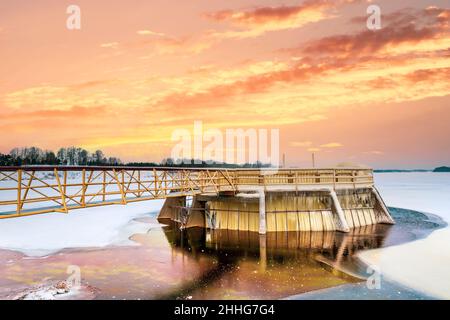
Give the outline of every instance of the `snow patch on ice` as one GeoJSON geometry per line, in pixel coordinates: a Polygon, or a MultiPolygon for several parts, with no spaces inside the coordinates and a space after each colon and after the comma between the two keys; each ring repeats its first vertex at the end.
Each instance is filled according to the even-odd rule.
{"type": "Polygon", "coordinates": [[[0,220],[0,248],[22,252],[27,256],[42,257],[59,251],[66,248],[104,247],[110,245],[137,245],[128,238],[135,233],[143,233],[158,225],[135,221],[133,219],[145,217],[160,210],[163,204],[164,200],[151,200],[124,205],[114,205],[75,210],[71,211],[67,214],[61,213],[52,213],[25,217],[0,220]]]}

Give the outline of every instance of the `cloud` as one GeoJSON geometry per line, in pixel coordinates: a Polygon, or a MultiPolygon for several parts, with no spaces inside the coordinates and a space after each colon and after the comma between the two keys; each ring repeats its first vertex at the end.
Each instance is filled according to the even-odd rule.
{"type": "Polygon", "coordinates": [[[143,47],[148,47],[154,50],[150,55],[145,56],[146,59],[157,55],[178,54],[185,55],[198,54],[212,47],[214,44],[219,42],[218,38],[214,37],[212,32],[208,32],[199,36],[192,36],[174,37],[163,34],[157,35],[159,36],[143,40],[136,43],[129,44],[128,47],[132,48],[143,47]]]}
{"type": "Polygon", "coordinates": [[[119,43],[117,42],[112,42],[108,43],[104,43],[100,44],[100,47],[103,48],[109,48],[116,49],[119,45],[119,43]]]}
{"type": "MultiPolygon", "coordinates": [[[[363,1],[361,0],[309,0],[297,6],[287,6],[259,7],[246,10],[224,10],[202,14],[204,17],[217,22],[229,22],[234,28],[223,31],[209,30],[197,36],[193,35],[178,37],[174,37],[161,33],[148,30],[139,30],[136,34],[143,35],[156,35],[162,39],[153,39],[140,42],[140,45],[149,45],[154,47],[158,55],[181,53],[185,55],[190,54],[198,54],[226,40],[236,40],[258,37],[268,32],[286,30],[300,28],[309,23],[318,22],[335,16],[328,11],[341,5],[363,1]]],[[[154,55],[149,55],[144,58],[149,58],[154,55]]]]}
{"type": "Polygon", "coordinates": [[[356,57],[366,55],[371,55],[382,51],[386,53],[395,52],[396,47],[403,49],[399,53],[420,49],[425,50],[447,49],[449,44],[448,33],[450,31],[448,20],[444,19],[450,14],[450,9],[440,9],[435,7],[421,10],[401,10],[388,15],[384,19],[386,26],[377,31],[364,30],[352,35],[335,35],[311,42],[302,47],[297,48],[297,52],[302,52],[307,54],[328,55],[332,55],[336,57],[356,57]],[[424,43],[428,44],[421,47],[417,47],[424,43]]]}
{"type": "MultiPolygon", "coordinates": [[[[152,128],[152,139],[165,139],[161,130],[169,131],[173,128],[200,119],[217,128],[251,127],[320,122],[339,110],[348,106],[420,100],[426,97],[448,95],[450,61],[449,52],[436,47],[429,47],[427,52],[408,41],[401,42],[408,47],[403,51],[393,50],[392,44],[399,42],[385,40],[381,46],[372,45],[378,50],[366,50],[361,54],[350,54],[351,50],[335,53],[332,48],[324,48],[324,52],[308,52],[304,49],[327,38],[306,43],[302,50],[285,58],[277,54],[275,58],[260,61],[254,60],[223,66],[222,62],[212,63],[208,60],[205,67],[190,69],[185,73],[168,76],[154,75],[150,78],[94,80],[70,85],[41,85],[12,92],[5,95],[2,102],[10,113],[3,123],[13,126],[15,120],[12,114],[20,114],[20,124],[33,120],[26,130],[35,130],[46,118],[69,119],[75,112],[74,106],[81,108],[79,114],[91,108],[97,112],[76,119],[74,125],[93,126],[85,133],[97,137],[97,131],[102,131],[98,141],[116,141],[116,135],[122,134],[128,138],[122,143],[136,142],[140,134],[146,139],[150,139],[148,129],[152,128]],[[107,112],[94,108],[107,105],[107,112]],[[117,125],[117,121],[125,124],[117,125]]],[[[193,49],[201,43],[192,38],[144,37],[140,39],[152,43],[163,43],[174,50],[193,49]]],[[[433,9],[426,23],[415,24],[415,28],[430,29],[429,38],[442,40],[443,36],[439,30],[443,22],[439,20],[444,11],[433,9]]],[[[317,146],[309,141],[292,141],[289,146],[307,149],[311,152],[322,151],[326,153],[343,145],[338,142],[332,142],[317,146]]],[[[385,37],[397,39],[412,39],[396,33],[387,32],[385,37]]],[[[337,136],[321,138],[321,141],[346,141],[337,136]]],[[[399,21],[409,21],[410,17],[394,17],[399,21]]],[[[361,41],[356,33],[348,36],[361,41]]],[[[409,28],[400,28],[398,32],[408,32],[409,28]]],[[[379,41],[376,36],[367,41],[379,41]]],[[[361,47],[349,45],[354,50],[361,47]]]]}
{"type": "MultiPolygon", "coordinates": [[[[446,83],[448,59],[444,59],[449,52],[442,50],[448,39],[443,32],[446,23],[439,17],[447,14],[447,10],[434,8],[421,10],[395,12],[388,16],[389,25],[382,30],[376,32],[367,30],[351,35],[336,35],[309,42],[304,46],[288,52],[297,58],[284,64],[283,68],[264,72],[235,79],[228,79],[197,90],[182,90],[166,95],[157,104],[175,106],[181,104],[201,108],[213,101],[217,103],[223,100],[245,95],[264,94],[282,85],[296,87],[327,88],[336,92],[332,100],[317,93],[316,104],[338,105],[348,103],[361,103],[369,101],[391,101],[395,99],[415,100],[435,94],[440,96],[445,90],[442,85],[446,83]],[[418,82],[422,78],[424,83],[433,81],[440,85],[434,93],[410,87],[402,91],[406,80],[418,82]],[[439,47],[429,47],[427,52],[413,44],[427,39],[441,41],[439,47]],[[384,90],[383,95],[365,91],[367,88],[384,90]],[[405,44],[403,51],[392,50],[394,45],[405,44]],[[416,71],[419,66],[425,71],[416,71]],[[359,88],[362,94],[355,94],[359,88]],[[300,51],[301,57],[296,56],[300,51]],[[399,89],[403,94],[398,94],[399,89]],[[333,84],[329,82],[338,81],[333,84]]],[[[291,14],[292,10],[286,10],[284,14],[259,13],[260,17],[273,16],[278,18],[291,14]]],[[[231,15],[228,11],[217,15],[216,19],[225,19],[231,15]]]]}
{"type": "Polygon", "coordinates": [[[329,143],[320,145],[321,148],[337,148],[342,147],[344,146],[340,143],[336,142],[333,142],[329,143]]]}
{"type": "Polygon", "coordinates": [[[107,108],[104,106],[100,106],[84,107],[74,106],[70,108],[65,110],[51,110],[45,109],[34,111],[25,111],[3,114],[2,120],[10,119],[21,120],[51,119],[57,118],[69,120],[70,119],[77,118],[94,117],[100,114],[104,115],[107,111],[107,108]]]}
{"type": "Polygon", "coordinates": [[[101,105],[109,106],[111,108],[119,108],[125,105],[129,107],[143,104],[149,98],[130,93],[126,96],[121,95],[128,82],[112,79],[108,80],[97,80],[58,86],[49,84],[17,90],[4,95],[3,100],[4,106],[12,110],[25,110],[29,111],[44,110],[67,110],[74,106],[89,107],[95,107],[101,105]]]}
{"type": "Polygon", "coordinates": [[[166,37],[167,35],[163,33],[156,32],[149,30],[140,30],[136,32],[139,35],[150,35],[155,36],[166,37]]]}
{"type": "Polygon", "coordinates": [[[322,150],[322,148],[336,148],[344,146],[340,143],[334,142],[320,145],[319,147],[313,147],[313,143],[310,141],[292,141],[291,143],[290,141],[290,146],[295,147],[307,147],[307,151],[312,152],[317,152],[322,150]]]}
{"type": "Polygon", "coordinates": [[[295,6],[284,6],[260,7],[244,10],[225,10],[207,13],[203,15],[212,20],[220,22],[228,22],[235,26],[247,29],[238,31],[221,33],[216,35],[226,38],[238,38],[255,37],[270,31],[275,31],[299,28],[309,23],[316,22],[333,17],[328,11],[341,5],[349,3],[358,2],[358,0],[340,0],[336,1],[326,0],[309,0],[295,6]]]}
{"type": "Polygon", "coordinates": [[[428,82],[426,83],[435,82],[448,82],[450,78],[450,67],[445,68],[425,69],[416,70],[411,73],[405,75],[404,78],[406,80],[413,83],[428,82]]]}
{"type": "Polygon", "coordinates": [[[373,151],[367,151],[363,152],[364,154],[375,155],[383,155],[384,153],[384,152],[376,150],[371,150],[373,151]]]}

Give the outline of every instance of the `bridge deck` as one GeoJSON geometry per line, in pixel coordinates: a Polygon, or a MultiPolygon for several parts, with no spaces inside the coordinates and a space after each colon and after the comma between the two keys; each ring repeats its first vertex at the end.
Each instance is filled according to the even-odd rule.
{"type": "Polygon", "coordinates": [[[28,167],[0,167],[0,218],[6,218],[53,212],[67,212],[74,209],[115,204],[121,204],[180,196],[190,196],[204,193],[235,192],[259,189],[272,190],[312,190],[320,188],[352,188],[373,186],[373,173],[371,169],[351,168],[307,169],[231,169],[209,168],[172,168],[150,167],[84,167],[62,166],[30,166],[28,167]]]}

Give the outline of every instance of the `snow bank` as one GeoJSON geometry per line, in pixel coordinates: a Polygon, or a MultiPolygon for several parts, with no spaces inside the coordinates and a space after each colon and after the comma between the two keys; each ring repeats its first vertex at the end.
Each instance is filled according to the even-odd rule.
{"type": "Polygon", "coordinates": [[[60,251],[65,248],[75,248],[98,247],[110,245],[137,245],[129,239],[132,234],[146,232],[150,228],[156,226],[141,222],[133,221],[133,219],[147,216],[151,213],[159,212],[164,200],[153,200],[122,205],[114,205],[74,210],[67,214],[61,213],[53,213],[17,218],[0,220],[0,248],[19,251],[29,256],[43,256],[60,251]]]}
{"type": "MultiPolygon", "coordinates": [[[[366,264],[378,266],[385,277],[414,289],[439,298],[450,299],[450,253],[450,227],[436,231],[426,238],[416,241],[397,246],[361,252],[359,256],[366,264]]],[[[382,173],[375,176],[377,185],[387,205],[432,213],[440,216],[449,223],[450,219],[450,173],[432,173],[382,173]]]]}

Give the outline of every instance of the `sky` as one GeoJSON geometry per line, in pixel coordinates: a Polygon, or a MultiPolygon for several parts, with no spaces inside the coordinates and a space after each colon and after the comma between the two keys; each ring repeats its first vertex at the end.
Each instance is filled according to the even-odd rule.
{"type": "Polygon", "coordinates": [[[441,165],[450,165],[450,6],[447,0],[372,1],[360,0],[311,1],[239,0],[216,1],[206,0],[131,0],[11,1],[1,0],[0,7],[0,152],[7,153],[14,147],[35,146],[56,151],[60,147],[79,146],[92,151],[100,149],[125,161],[158,161],[169,156],[175,143],[171,138],[175,129],[192,129],[194,121],[202,121],[204,128],[280,129],[280,153],[285,154],[287,167],[310,166],[313,151],[318,166],[332,166],[338,163],[364,164],[377,168],[431,168],[441,165]],[[81,11],[81,30],[69,30],[66,26],[68,5],[78,5],[81,11]],[[381,10],[381,30],[367,29],[367,6],[377,4],[381,10]]]}

